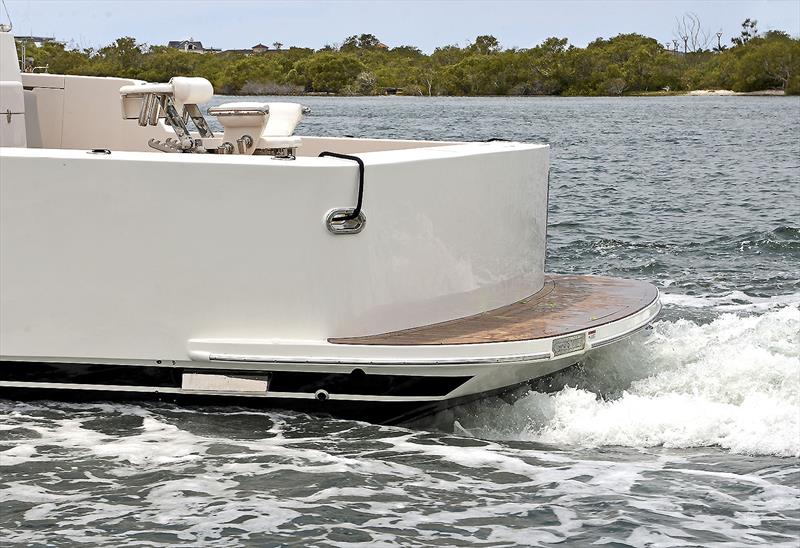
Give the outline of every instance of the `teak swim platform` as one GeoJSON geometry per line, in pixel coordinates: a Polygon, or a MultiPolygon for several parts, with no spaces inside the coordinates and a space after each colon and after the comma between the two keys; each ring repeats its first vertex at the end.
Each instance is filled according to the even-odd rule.
{"type": "Polygon", "coordinates": [[[301,136],[294,131],[310,111],[298,103],[253,101],[212,104],[214,87],[204,78],[176,77],[167,82],[19,72],[13,36],[0,29],[0,296],[0,396],[67,398],[150,398],[297,409],[381,422],[396,422],[515,387],[569,366],[649,325],[661,309],[656,288],[646,282],[595,276],[545,274],[550,149],[547,145],[505,141],[464,142],[301,136]]]}
{"type": "Polygon", "coordinates": [[[447,345],[489,343],[532,340],[558,336],[591,328],[621,319],[646,307],[658,299],[658,292],[654,286],[642,281],[595,276],[575,275],[547,276],[542,290],[527,298],[509,305],[470,316],[430,325],[363,337],[341,338],[330,338],[329,342],[339,344],[368,345],[447,345]]]}

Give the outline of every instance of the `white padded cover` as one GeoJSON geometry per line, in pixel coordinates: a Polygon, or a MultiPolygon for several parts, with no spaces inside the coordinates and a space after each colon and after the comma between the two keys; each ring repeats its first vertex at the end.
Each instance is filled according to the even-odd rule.
{"type": "Polygon", "coordinates": [[[238,111],[236,110],[246,111],[256,109],[269,110],[269,103],[249,101],[236,102],[224,103],[210,108],[209,112],[213,114],[215,110],[223,110],[238,111]]]}
{"type": "Polygon", "coordinates": [[[302,118],[302,105],[295,103],[273,102],[269,103],[245,101],[239,102],[225,103],[209,109],[209,114],[214,115],[216,111],[241,111],[241,114],[224,116],[218,116],[218,120],[226,130],[224,140],[232,141],[242,133],[253,135],[253,131],[258,123],[259,114],[249,114],[248,111],[259,110],[268,110],[265,127],[260,132],[260,137],[255,148],[267,148],[271,149],[288,148],[299,148],[302,144],[301,137],[293,136],[294,129],[302,118]],[[241,131],[233,131],[235,128],[241,131]]]}
{"type": "Polygon", "coordinates": [[[139,95],[148,93],[165,94],[171,94],[176,102],[180,104],[199,104],[207,102],[213,97],[213,87],[207,79],[198,77],[173,77],[169,83],[151,83],[141,82],[133,84],[125,85],[120,88],[120,94],[124,96],[129,95],[139,95]]]}
{"type": "Polygon", "coordinates": [[[258,110],[267,111],[267,104],[258,102],[231,102],[209,108],[208,113],[215,116],[223,128],[248,128],[245,132],[254,137],[260,134],[265,126],[268,114],[257,112],[258,110]],[[236,112],[236,115],[216,115],[221,111],[229,111],[236,112]]]}
{"type": "Polygon", "coordinates": [[[297,103],[279,102],[267,103],[269,107],[269,118],[265,129],[261,136],[266,138],[277,137],[287,137],[292,135],[296,127],[302,118],[302,105],[297,103]]]}
{"type": "Polygon", "coordinates": [[[124,85],[120,87],[120,93],[122,96],[129,95],[139,95],[147,93],[169,94],[173,92],[172,84],[164,83],[152,83],[140,82],[138,83],[124,85]]]}
{"type": "Polygon", "coordinates": [[[173,96],[176,101],[182,104],[200,104],[208,102],[213,96],[214,92],[212,84],[207,79],[200,77],[174,77],[170,80],[173,90],[173,96]]]}

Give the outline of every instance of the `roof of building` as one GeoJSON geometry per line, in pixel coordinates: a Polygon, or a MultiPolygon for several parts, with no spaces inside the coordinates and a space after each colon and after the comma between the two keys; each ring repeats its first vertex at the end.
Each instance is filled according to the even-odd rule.
{"type": "Polygon", "coordinates": [[[203,49],[202,42],[197,41],[191,40],[168,41],[168,47],[178,48],[182,48],[188,46],[198,49],[203,49]]]}
{"type": "Polygon", "coordinates": [[[21,41],[44,42],[49,42],[56,41],[54,37],[30,36],[15,36],[15,41],[21,41]]]}

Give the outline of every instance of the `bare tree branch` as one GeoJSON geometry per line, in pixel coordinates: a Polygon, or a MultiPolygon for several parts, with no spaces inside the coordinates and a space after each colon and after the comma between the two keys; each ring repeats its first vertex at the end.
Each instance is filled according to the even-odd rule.
{"type": "Polygon", "coordinates": [[[683,44],[684,53],[705,51],[711,41],[712,33],[703,27],[699,18],[696,13],[687,12],[680,18],[675,18],[675,26],[673,30],[673,35],[680,39],[683,44]]]}

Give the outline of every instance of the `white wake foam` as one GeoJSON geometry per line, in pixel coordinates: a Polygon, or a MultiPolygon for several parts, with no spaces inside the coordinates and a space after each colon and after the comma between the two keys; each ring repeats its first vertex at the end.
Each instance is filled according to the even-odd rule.
{"type": "MultiPolygon", "coordinates": [[[[792,294],[769,297],[756,297],[748,295],[741,291],[736,290],[720,295],[696,296],[673,293],[662,293],[661,298],[662,304],[673,305],[690,308],[711,308],[723,312],[751,312],[762,311],[789,306],[800,306],[800,294],[792,294]]],[[[666,288],[672,284],[665,284],[666,288]]]]}
{"type": "Polygon", "coordinates": [[[657,322],[649,336],[641,336],[597,354],[581,368],[571,369],[554,379],[557,392],[525,390],[513,401],[493,400],[456,410],[456,431],[490,439],[516,439],[563,445],[589,446],[616,445],[638,447],[660,446],[679,448],[718,446],[736,453],[756,455],[800,456],[800,306],[782,306],[758,315],[742,316],[727,312],[704,326],[685,320],[657,322]]]}

